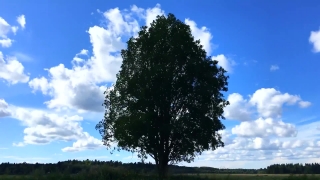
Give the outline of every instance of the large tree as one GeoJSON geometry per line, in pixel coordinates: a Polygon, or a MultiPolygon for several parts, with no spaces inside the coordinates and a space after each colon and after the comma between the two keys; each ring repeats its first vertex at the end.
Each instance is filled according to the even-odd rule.
{"type": "Polygon", "coordinates": [[[154,159],[158,169],[161,180],[166,176],[168,164],[174,164],[182,161],[191,162],[196,156],[209,149],[215,150],[216,148],[224,145],[218,131],[225,128],[219,119],[223,119],[223,108],[228,105],[222,93],[227,90],[227,80],[226,71],[221,67],[217,66],[218,62],[208,57],[199,40],[195,40],[191,33],[190,27],[176,18],[172,13],[167,16],[157,16],[156,20],[152,22],[150,27],[143,26],[136,37],[131,37],[127,43],[127,49],[121,51],[123,61],[114,86],[105,92],[105,118],[97,124],[96,129],[100,131],[104,144],[110,148],[112,143],[117,143],[117,149],[137,152],[139,158],[146,159],[148,154],[154,159]]]}

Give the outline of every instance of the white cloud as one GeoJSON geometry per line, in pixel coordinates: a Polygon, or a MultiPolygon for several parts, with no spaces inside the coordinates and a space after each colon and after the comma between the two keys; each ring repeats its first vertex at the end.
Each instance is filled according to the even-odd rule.
{"type": "MultiPolygon", "coordinates": [[[[14,41],[10,38],[8,36],[11,31],[14,35],[15,35],[19,28],[16,26],[11,26],[6,20],[1,17],[0,18],[0,45],[5,48],[7,48],[11,46],[14,41]]],[[[23,28],[24,28],[26,21],[25,23],[25,19],[24,15],[20,15],[17,20],[20,24],[21,21],[21,27],[23,24],[23,28]]]]}
{"type": "MultiPolygon", "coordinates": [[[[316,121],[308,124],[297,126],[285,122],[281,120],[283,105],[299,105],[301,108],[310,106],[311,102],[303,101],[299,96],[281,92],[271,88],[260,88],[246,99],[241,95],[237,93],[230,94],[228,98],[230,105],[225,108],[225,117],[228,119],[234,119],[243,121],[229,130],[224,130],[222,134],[222,139],[227,142],[223,148],[218,148],[217,150],[204,152],[194,164],[208,164],[212,161],[218,161],[222,164],[227,164],[231,161],[244,162],[245,164],[256,161],[264,162],[268,164],[272,164],[276,162],[285,162],[285,160],[300,162],[309,161],[313,158],[320,158],[320,142],[318,138],[320,122],[316,121]],[[257,120],[250,121],[254,116],[257,120]]],[[[289,122],[294,122],[294,119],[289,122]]]]}
{"type": "Polygon", "coordinates": [[[310,106],[311,102],[303,101],[299,96],[286,93],[282,93],[272,88],[261,88],[256,91],[246,99],[241,95],[237,93],[233,93],[228,96],[229,105],[224,110],[224,116],[228,119],[232,119],[242,121],[238,124],[229,130],[224,130],[222,134],[223,141],[227,142],[223,148],[219,148],[212,152],[208,151],[199,157],[199,163],[204,164],[219,160],[222,164],[231,161],[237,161],[246,162],[259,161],[263,162],[274,161],[279,159],[287,159],[301,161],[312,158],[320,158],[320,153],[315,153],[320,151],[320,141],[318,140],[317,133],[320,123],[316,122],[301,126],[296,126],[290,123],[285,122],[281,120],[283,105],[298,105],[302,108],[310,106]],[[257,120],[252,121],[253,117],[257,120]]]}
{"type": "Polygon", "coordinates": [[[84,132],[82,128],[80,122],[84,119],[77,115],[70,116],[64,115],[60,115],[55,113],[51,113],[45,112],[41,110],[21,108],[12,106],[10,110],[13,118],[20,120],[23,126],[27,126],[24,130],[24,138],[23,142],[13,143],[14,146],[24,146],[30,144],[38,145],[41,144],[48,144],[54,141],[68,141],[66,142],[74,141],[73,146],[64,148],[61,150],[66,151],[80,151],[90,149],[96,149],[102,147],[102,141],[91,136],[86,132],[84,132]]]}
{"type": "Polygon", "coordinates": [[[165,14],[164,10],[161,9],[161,5],[157,3],[155,7],[146,9],[140,8],[135,5],[134,4],[131,8],[131,11],[135,13],[140,18],[144,19],[145,21],[145,25],[149,27],[151,23],[155,20],[158,15],[165,15],[165,14]]]}
{"type": "Polygon", "coordinates": [[[3,47],[7,48],[11,46],[13,42],[13,40],[8,38],[4,38],[6,39],[0,39],[0,45],[3,47]]]}
{"type": "Polygon", "coordinates": [[[5,59],[1,51],[0,52],[0,78],[5,80],[12,84],[15,84],[20,82],[25,83],[29,81],[29,76],[24,73],[24,66],[15,58],[17,57],[8,57],[5,59]]]}
{"type": "Polygon", "coordinates": [[[164,15],[164,11],[161,8],[160,4],[155,4],[157,5],[153,8],[149,8],[145,11],[146,13],[145,12],[146,25],[149,26],[151,25],[149,24],[151,24],[153,20],[155,20],[158,15],[164,15]]]}
{"type": "MultiPolygon", "coordinates": [[[[214,49],[218,46],[216,45],[214,45],[211,41],[213,37],[211,33],[208,28],[204,26],[200,28],[198,28],[196,22],[193,21],[187,18],[186,20],[185,18],[185,24],[189,25],[193,36],[195,40],[200,40],[200,44],[204,47],[203,48],[207,53],[207,55],[211,55],[213,50],[214,49]]],[[[211,56],[212,60],[216,60],[218,61],[218,65],[222,67],[231,74],[233,71],[233,66],[237,65],[236,64],[233,60],[227,57],[223,54],[219,54],[217,55],[213,55],[212,58],[211,56]]]]}
{"type": "MultiPolygon", "coordinates": [[[[251,162],[255,163],[262,160],[267,163],[266,165],[273,164],[277,162],[267,162],[265,160],[276,161],[280,158],[286,160],[286,159],[292,161],[301,159],[301,161],[305,161],[311,158],[319,158],[320,156],[319,149],[320,151],[320,142],[312,140],[304,140],[294,139],[282,141],[278,139],[270,139],[266,137],[256,137],[252,138],[248,137],[235,137],[231,143],[222,148],[218,148],[217,150],[213,151],[205,151],[199,158],[192,166],[198,162],[201,162],[202,166],[205,164],[209,164],[210,161],[219,161],[219,164],[226,162],[235,161],[239,161],[248,163],[251,162]]],[[[259,163],[262,167],[264,166],[259,163]]],[[[236,165],[232,165],[233,167],[236,165]]]]}
{"type": "Polygon", "coordinates": [[[35,91],[40,90],[44,95],[48,95],[49,91],[49,84],[46,78],[42,77],[40,78],[36,78],[29,82],[29,86],[33,88],[32,92],[35,93],[35,91]]]}
{"type": "Polygon", "coordinates": [[[270,70],[270,71],[274,71],[279,70],[279,66],[275,65],[271,65],[270,70]]]}
{"type": "Polygon", "coordinates": [[[240,94],[236,93],[233,93],[229,95],[227,99],[229,102],[231,104],[224,108],[224,114],[225,118],[232,120],[248,121],[251,120],[251,116],[252,112],[250,111],[250,107],[247,100],[243,99],[243,98],[240,94]]]}
{"type": "Polygon", "coordinates": [[[237,64],[232,60],[231,59],[226,57],[225,55],[221,54],[220,54],[216,56],[212,56],[212,60],[216,60],[218,61],[218,65],[224,68],[227,72],[232,73],[233,71],[232,65],[233,66],[237,64]]]}
{"type": "Polygon", "coordinates": [[[313,52],[317,53],[320,52],[320,30],[316,31],[311,31],[309,39],[309,41],[313,46],[313,52]]]}
{"type": "Polygon", "coordinates": [[[303,102],[304,106],[307,102],[306,101],[302,101],[300,97],[296,95],[291,95],[287,93],[284,93],[284,94],[279,91],[278,91],[273,88],[262,88],[258,90],[251,96],[249,103],[256,106],[257,110],[260,115],[261,116],[266,118],[271,117],[280,117],[282,113],[282,106],[285,105],[294,105],[298,103],[303,102]]]}
{"type": "Polygon", "coordinates": [[[0,118],[3,117],[10,116],[10,113],[8,109],[8,105],[6,101],[4,99],[0,99],[0,118]]]}
{"type": "Polygon", "coordinates": [[[49,79],[43,77],[34,79],[29,82],[30,87],[34,90],[41,90],[43,94],[52,96],[53,98],[46,102],[49,108],[55,108],[60,109],[67,108],[79,110],[92,111],[102,111],[103,109],[102,105],[104,96],[102,95],[106,88],[105,86],[97,86],[94,81],[93,72],[85,67],[74,67],[73,69],[69,69],[65,68],[63,64],[58,65],[60,66],[53,67],[48,70],[51,78],[49,79]]]}
{"type": "Polygon", "coordinates": [[[88,50],[84,49],[82,49],[79,54],[80,55],[88,55],[88,50]]]}
{"type": "Polygon", "coordinates": [[[71,147],[66,147],[61,150],[64,152],[73,152],[86,150],[95,149],[103,147],[103,145],[102,141],[95,138],[91,136],[86,132],[84,132],[84,138],[80,139],[79,138],[76,142],[75,141],[71,147]]]}
{"type": "Polygon", "coordinates": [[[24,29],[26,24],[26,20],[24,15],[21,15],[17,17],[17,21],[22,28],[24,29]]]}
{"type": "Polygon", "coordinates": [[[311,104],[311,102],[305,101],[300,101],[299,104],[300,107],[303,108],[309,107],[311,104]]]}
{"type": "Polygon", "coordinates": [[[11,28],[9,24],[8,24],[6,20],[1,17],[0,18],[0,37],[3,38],[7,38],[7,34],[10,32],[11,28]]]}
{"type": "Polygon", "coordinates": [[[9,47],[11,46],[13,41],[9,38],[7,36],[11,29],[11,27],[7,22],[6,20],[1,17],[0,18],[0,38],[3,38],[1,39],[0,39],[0,43],[2,47],[9,47]]]}
{"type": "Polygon", "coordinates": [[[249,99],[244,99],[241,95],[237,93],[233,93],[229,95],[227,100],[231,103],[224,109],[224,115],[227,119],[234,120],[247,121],[252,120],[252,115],[256,115],[259,117],[270,118],[275,117],[279,118],[282,114],[282,110],[284,105],[293,105],[298,104],[302,108],[310,107],[311,103],[307,101],[303,101],[299,96],[286,93],[282,93],[273,88],[262,88],[257,90],[251,95],[249,99]]]}
{"type": "MultiPolygon", "coordinates": [[[[204,26],[200,28],[198,28],[196,22],[193,21],[187,18],[186,20],[185,18],[185,24],[189,25],[192,33],[194,37],[195,40],[200,40],[200,42],[203,46],[203,47],[209,56],[210,55],[212,50],[212,42],[211,44],[212,35],[209,31],[207,27],[204,26]]],[[[224,57],[223,54],[222,56],[224,57]]]]}
{"type": "Polygon", "coordinates": [[[17,31],[18,31],[19,27],[15,26],[12,26],[11,29],[14,34],[15,36],[17,31]]]}
{"type": "Polygon", "coordinates": [[[279,120],[275,120],[271,118],[263,119],[264,118],[260,118],[254,121],[241,122],[240,125],[238,125],[233,128],[232,129],[232,133],[238,135],[238,136],[251,137],[267,137],[271,136],[286,137],[295,137],[297,133],[297,132],[294,125],[287,123],[282,122],[284,121],[279,120]]]}
{"type": "Polygon", "coordinates": [[[138,32],[139,28],[137,21],[117,8],[106,11],[103,15],[106,19],[107,24],[105,28],[96,26],[90,27],[88,31],[93,48],[92,54],[94,55],[87,60],[79,58],[79,55],[89,54],[87,50],[81,50],[72,61],[73,66],[72,69],[65,68],[64,64],[49,68],[49,78],[42,77],[31,80],[29,84],[33,90],[41,90],[43,94],[49,95],[53,98],[46,103],[49,108],[66,108],[75,109],[83,111],[103,111],[102,105],[104,97],[103,93],[107,87],[103,85],[96,85],[103,83],[114,82],[116,73],[119,71],[122,60],[120,54],[121,49],[125,48],[125,44],[121,38],[123,36],[129,36],[138,32]]]}

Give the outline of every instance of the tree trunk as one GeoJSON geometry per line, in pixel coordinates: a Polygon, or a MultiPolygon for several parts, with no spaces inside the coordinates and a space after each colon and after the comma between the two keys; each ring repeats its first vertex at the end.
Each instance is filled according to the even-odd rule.
{"type": "Polygon", "coordinates": [[[168,175],[168,162],[164,160],[160,160],[158,166],[159,179],[162,180],[166,179],[168,175]]]}

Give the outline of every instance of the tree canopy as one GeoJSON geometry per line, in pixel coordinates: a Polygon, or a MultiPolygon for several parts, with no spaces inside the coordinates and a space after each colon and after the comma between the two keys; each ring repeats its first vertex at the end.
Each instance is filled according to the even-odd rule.
{"type": "Polygon", "coordinates": [[[110,148],[113,143],[117,143],[118,150],[125,150],[138,153],[143,161],[148,155],[154,159],[161,177],[165,176],[168,164],[174,164],[182,161],[191,162],[196,156],[209,149],[213,150],[224,145],[218,132],[226,127],[219,121],[223,118],[223,108],[229,104],[224,98],[223,92],[227,91],[228,77],[225,70],[217,65],[217,61],[211,59],[206,53],[199,40],[195,40],[191,33],[190,27],[176,18],[173,14],[166,15],[159,16],[151,23],[150,27],[143,26],[136,37],[131,37],[127,43],[127,49],[120,51],[123,61],[115,83],[112,87],[105,92],[105,117],[95,126],[102,136],[104,144],[110,148]]]}

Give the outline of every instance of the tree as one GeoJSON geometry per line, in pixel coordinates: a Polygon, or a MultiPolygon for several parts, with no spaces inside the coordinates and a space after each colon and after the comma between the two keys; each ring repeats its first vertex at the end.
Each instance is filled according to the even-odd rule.
{"type": "Polygon", "coordinates": [[[172,14],[166,16],[157,16],[156,20],[152,22],[150,27],[143,26],[136,37],[131,37],[127,43],[127,49],[120,51],[123,61],[115,83],[112,87],[106,90],[104,103],[105,109],[105,117],[95,126],[102,136],[104,144],[110,148],[112,143],[117,143],[117,150],[125,150],[138,153],[139,158],[146,159],[148,155],[154,159],[161,179],[166,178],[168,164],[175,164],[182,161],[190,162],[205,150],[214,149],[224,145],[218,131],[225,128],[219,119],[223,119],[223,108],[229,104],[224,98],[222,92],[227,90],[227,82],[228,76],[225,76],[226,71],[221,67],[216,66],[218,62],[208,57],[199,40],[194,40],[189,26],[179,20],[172,14]]]}

